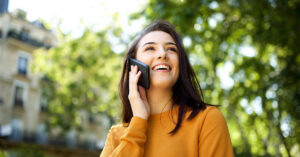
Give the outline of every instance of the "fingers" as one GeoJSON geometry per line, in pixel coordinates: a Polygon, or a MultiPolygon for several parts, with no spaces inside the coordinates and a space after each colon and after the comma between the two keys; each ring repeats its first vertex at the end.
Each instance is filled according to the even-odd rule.
{"type": "Polygon", "coordinates": [[[131,69],[129,73],[129,81],[131,81],[135,83],[138,83],[139,76],[142,74],[140,73],[142,72],[138,71],[138,67],[136,66],[132,66],[131,64],[131,69]]]}
{"type": "Polygon", "coordinates": [[[133,115],[134,116],[140,117],[146,120],[148,119],[150,113],[150,109],[149,104],[146,97],[146,91],[143,87],[139,86],[138,87],[138,82],[139,78],[141,75],[141,71],[138,71],[138,67],[136,66],[131,66],[131,69],[129,73],[129,90],[128,99],[129,99],[133,115]]]}
{"type": "Polygon", "coordinates": [[[138,94],[138,88],[137,86],[139,78],[141,74],[141,71],[138,72],[138,67],[136,66],[132,66],[131,64],[131,69],[129,73],[129,94],[132,98],[132,96],[137,96],[138,94]]]}

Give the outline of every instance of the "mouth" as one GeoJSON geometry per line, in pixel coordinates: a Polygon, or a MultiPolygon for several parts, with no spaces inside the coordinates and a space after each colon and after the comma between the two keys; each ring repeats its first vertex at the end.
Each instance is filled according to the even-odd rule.
{"type": "Polygon", "coordinates": [[[158,71],[171,71],[172,69],[170,65],[165,63],[160,63],[162,64],[157,64],[151,68],[153,69],[151,70],[158,71]]]}

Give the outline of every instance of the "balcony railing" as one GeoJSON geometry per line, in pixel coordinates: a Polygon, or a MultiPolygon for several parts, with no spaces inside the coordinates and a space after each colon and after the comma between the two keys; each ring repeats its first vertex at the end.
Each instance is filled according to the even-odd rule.
{"type": "Polygon", "coordinates": [[[44,48],[48,49],[52,47],[50,45],[36,40],[29,37],[31,36],[27,35],[29,34],[25,32],[18,32],[14,30],[10,30],[8,33],[8,37],[11,37],[26,43],[35,47],[46,47],[44,48]]]}
{"type": "Polygon", "coordinates": [[[27,75],[27,70],[25,69],[18,69],[18,74],[23,75],[27,76],[25,75],[27,75]]]}

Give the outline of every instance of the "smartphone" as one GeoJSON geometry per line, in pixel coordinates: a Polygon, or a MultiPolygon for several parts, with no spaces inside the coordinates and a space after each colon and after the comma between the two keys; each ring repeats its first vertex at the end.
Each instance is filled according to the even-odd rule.
{"type": "MultiPolygon", "coordinates": [[[[129,68],[132,68],[131,67],[131,65],[136,65],[138,66],[138,70],[141,71],[142,74],[141,75],[139,78],[138,85],[140,85],[144,87],[145,89],[149,89],[150,85],[149,69],[149,66],[146,64],[135,59],[131,58],[129,58],[129,68]]],[[[131,69],[128,69],[130,70],[131,70],[131,69]]]]}

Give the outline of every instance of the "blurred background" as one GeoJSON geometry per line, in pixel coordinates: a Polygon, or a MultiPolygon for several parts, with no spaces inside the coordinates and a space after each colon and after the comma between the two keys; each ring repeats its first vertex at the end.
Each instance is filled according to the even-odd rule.
{"type": "Polygon", "coordinates": [[[200,83],[206,102],[219,105],[227,121],[236,157],[300,157],[300,61],[299,44],[300,28],[300,2],[296,0],[151,0],[91,0],[87,1],[73,0],[43,0],[0,0],[0,157],[28,157],[99,156],[104,145],[107,132],[111,126],[120,122],[121,104],[118,94],[118,87],[124,54],[136,35],[147,25],[158,19],[165,19],[174,25],[183,38],[183,42],[200,83]]]}

